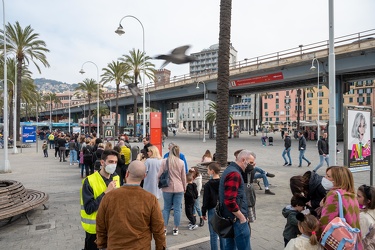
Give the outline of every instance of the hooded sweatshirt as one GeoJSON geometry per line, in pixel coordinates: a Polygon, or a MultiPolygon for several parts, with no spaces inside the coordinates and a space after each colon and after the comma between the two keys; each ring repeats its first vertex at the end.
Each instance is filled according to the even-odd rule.
{"type": "Polygon", "coordinates": [[[291,238],[296,238],[299,233],[300,235],[300,232],[298,228],[298,221],[296,217],[296,214],[299,212],[290,205],[289,205],[282,209],[282,214],[287,220],[283,233],[283,237],[288,240],[293,239],[291,238]]]}
{"type": "Polygon", "coordinates": [[[217,203],[219,199],[219,194],[218,196],[219,189],[220,179],[210,179],[204,186],[203,202],[202,207],[202,215],[205,216],[206,216],[207,210],[214,208],[215,208],[217,203]]]}

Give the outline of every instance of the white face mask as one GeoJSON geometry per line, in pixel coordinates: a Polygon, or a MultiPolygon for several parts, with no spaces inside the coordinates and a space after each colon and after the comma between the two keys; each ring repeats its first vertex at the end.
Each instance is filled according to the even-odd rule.
{"type": "Polygon", "coordinates": [[[116,168],[116,164],[109,164],[105,166],[105,170],[108,174],[112,174],[114,173],[116,168]]]}
{"type": "Polygon", "coordinates": [[[327,179],[328,178],[323,177],[321,183],[321,185],[326,189],[324,190],[329,190],[333,188],[333,183],[327,179]]]}

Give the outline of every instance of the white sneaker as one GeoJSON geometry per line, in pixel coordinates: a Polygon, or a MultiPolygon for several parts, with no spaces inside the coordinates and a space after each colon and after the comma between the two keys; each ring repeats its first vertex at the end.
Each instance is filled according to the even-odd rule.
{"type": "Polygon", "coordinates": [[[194,225],[190,223],[188,224],[188,228],[189,228],[194,225]]]}
{"type": "Polygon", "coordinates": [[[176,236],[178,235],[178,229],[173,229],[173,235],[176,236]]]}
{"type": "Polygon", "coordinates": [[[196,225],[192,225],[190,228],[189,226],[189,230],[194,230],[198,228],[198,225],[194,224],[196,225]]]}

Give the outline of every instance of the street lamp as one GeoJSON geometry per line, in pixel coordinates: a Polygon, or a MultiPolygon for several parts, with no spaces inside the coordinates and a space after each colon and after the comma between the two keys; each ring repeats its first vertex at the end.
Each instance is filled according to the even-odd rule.
{"type": "MultiPolygon", "coordinates": [[[[99,70],[97,64],[91,61],[87,61],[82,64],[81,69],[79,72],[79,73],[83,74],[86,72],[83,70],[83,66],[87,63],[90,63],[94,65],[95,65],[97,72],[97,85],[98,83],[97,90],[97,138],[100,138],[99,119],[99,90],[100,86],[99,81],[99,70]]],[[[91,132],[90,130],[89,133],[91,132]]]]}
{"type": "MultiPolygon", "coordinates": [[[[145,49],[145,34],[144,27],[142,23],[139,19],[134,16],[130,15],[127,15],[122,18],[121,18],[119,22],[119,26],[115,32],[116,34],[121,35],[125,34],[125,32],[121,24],[122,20],[128,17],[132,18],[138,21],[142,28],[143,36],[143,51],[144,55],[146,54],[145,49]]],[[[142,81],[143,89],[143,109],[145,112],[146,107],[145,92],[145,70],[143,70],[143,83],[142,81]]],[[[145,115],[143,115],[143,136],[147,135],[146,134],[146,124],[145,115]]]]}
{"type": "MultiPolygon", "coordinates": [[[[6,65],[7,54],[6,50],[7,46],[6,32],[5,25],[5,5],[4,0],[2,0],[3,6],[3,36],[4,50],[3,54],[4,60],[3,58],[4,68],[4,93],[3,114],[3,125],[4,129],[3,130],[4,152],[4,162],[2,167],[0,167],[0,172],[11,172],[10,165],[10,163],[8,159],[8,140],[9,134],[8,129],[8,97],[7,92],[8,94],[7,81],[7,63],[6,65]]],[[[14,141],[14,145],[15,147],[15,143],[14,141]]]]}
{"type": "Polygon", "coordinates": [[[329,165],[332,166],[336,165],[336,106],[336,98],[335,94],[336,85],[335,81],[336,77],[336,73],[334,43],[334,0],[329,0],[329,89],[331,90],[329,93],[329,132],[328,130],[329,138],[329,156],[330,154],[329,161],[329,165]]]}
{"type": "Polygon", "coordinates": [[[206,142],[205,131],[206,124],[205,121],[205,114],[206,98],[206,86],[205,82],[199,81],[198,80],[196,87],[198,89],[199,89],[199,85],[200,83],[203,84],[204,89],[203,90],[204,99],[203,104],[203,142],[206,142]]]}
{"type": "Polygon", "coordinates": [[[69,105],[68,120],[68,124],[69,122],[68,127],[69,135],[72,136],[70,135],[71,131],[71,122],[70,124],[71,118],[71,98],[70,85],[69,88],[69,105]]]}
{"type": "Polygon", "coordinates": [[[314,65],[315,61],[317,65],[317,86],[318,90],[317,95],[317,99],[318,105],[317,103],[318,110],[317,115],[318,113],[317,120],[317,126],[318,124],[317,134],[318,142],[320,138],[320,103],[319,105],[320,97],[320,93],[319,76],[320,72],[319,65],[319,60],[316,58],[315,58],[312,60],[312,64],[310,70],[315,72],[316,68],[314,65]]]}

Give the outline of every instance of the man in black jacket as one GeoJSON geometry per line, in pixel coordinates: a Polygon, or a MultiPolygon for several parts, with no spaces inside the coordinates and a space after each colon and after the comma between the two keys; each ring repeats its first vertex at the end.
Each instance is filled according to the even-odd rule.
{"type": "Polygon", "coordinates": [[[324,135],[323,136],[318,142],[318,151],[320,159],[320,161],[313,171],[316,172],[319,168],[323,166],[323,162],[326,161],[327,165],[328,168],[329,166],[329,147],[327,137],[328,136],[326,132],[322,134],[324,135]]]}
{"type": "Polygon", "coordinates": [[[306,150],[306,140],[304,136],[302,131],[300,131],[298,132],[299,142],[299,149],[298,147],[299,153],[299,166],[297,167],[302,167],[302,159],[306,161],[309,164],[307,165],[308,167],[312,164],[311,163],[307,158],[305,158],[304,154],[306,150]]]}
{"type": "Polygon", "coordinates": [[[291,139],[287,131],[285,131],[284,136],[284,145],[285,149],[283,151],[282,156],[285,162],[283,166],[291,166],[292,164],[291,155],[290,157],[291,145],[291,139]],[[285,156],[286,155],[287,155],[289,159],[289,163],[287,160],[285,156]]]}
{"type": "Polygon", "coordinates": [[[57,139],[57,144],[59,147],[59,151],[60,163],[63,159],[63,162],[66,162],[65,157],[66,149],[66,145],[65,147],[66,142],[65,135],[61,133],[59,136],[58,141],[57,139]]]}

